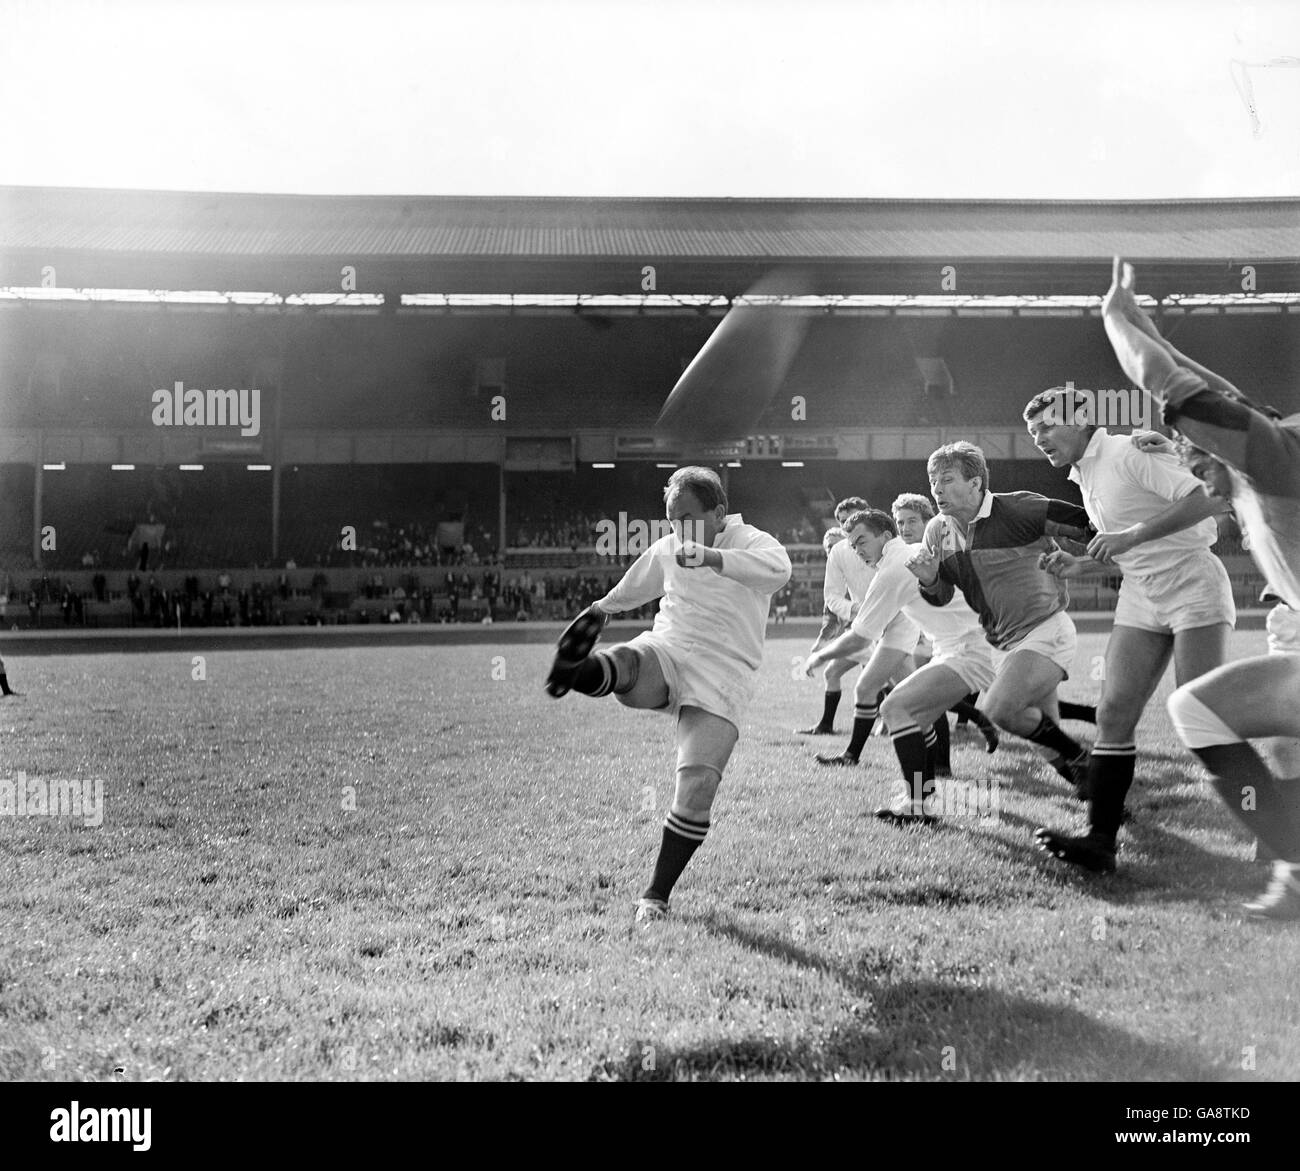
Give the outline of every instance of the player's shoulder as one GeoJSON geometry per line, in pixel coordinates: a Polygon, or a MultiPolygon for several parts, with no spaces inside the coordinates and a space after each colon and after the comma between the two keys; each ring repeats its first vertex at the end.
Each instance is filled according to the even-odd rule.
{"type": "Polygon", "coordinates": [[[1045,502],[1048,498],[1044,494],[1026,490],[1014,490],[1014,491],[991,493],[995,508],[999,506],[1016,508],[1045,502]]]}
{"type": "Polygon", "coordinates": [[[777,537],[763,529],[743,521],[739,513],[728,517],[726,526],[722,531],[725,543],[737,548],[760,543],[780,543],[777,537]]]}

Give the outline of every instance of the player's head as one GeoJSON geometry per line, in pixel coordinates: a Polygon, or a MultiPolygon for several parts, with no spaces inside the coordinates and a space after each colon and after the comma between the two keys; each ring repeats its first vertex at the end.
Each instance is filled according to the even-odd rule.
{"type": "Polygon", "coordinates": [[[906,544],[917,544],[922,540],[926,525],[935,514],[934,506],[928,498],[917,493],[905,493],[898,496],[891,506],[891,512],[899,535],[906,544]]]}
{"type": "Polygon", "coordinates": [[[692,540],[710,547],[723,525],[727,507],[726,493],[719,476],[711,469],[699,466],[685,466],[674,471],[663,491],[667,516],[679,540],[692,540]]]}
{"type": "Polygon", "coordinates": [[[1054,467],[1071,466],[1082,457],[1096,429],[1092,395],[1071,385],[1051,388],[1033,397],[1024,409],[1023,416],[1031,439],[1054,467]]]}
{"type": "Polygon", "coordinates": [[[836,520],[841,527],[845,527],[845,522],[850,515],[860,511],[867,510],[869,506],[866,500],[857,496],[853,496],[841,500],[835,507],[834,513],[836,520]]]}
{"type": "Polygon", "coordinates": [[[965,440],[938,447],[927,460],[927,474],[930,482],[931,492],[939,511],[946,514],[978,511],[983,495],[988,489],[988,466],[982,450],[965,440]]]}
{"type": "Polygon", "coordinates": [[[1205,484],[1207,495],[1231,500],[1233,495],[1233,486],[1231,474],[1227,465],[1208,452],[1190,443],[1185,436],[1179,435],[1177,439],[1179,457],[1186,468],[1205,484]]]}
{"type": "Polygon", "coordinates": [[[868,564],[873,565],[878,562],[887,541],[898,534],[892,518],[885,512],[873,509],[855,511],[845,521],[846,538],[857,555],[868,564]]]}
{"type": "Polygon", "coordinates": [[[822,540],[824,550],[828,555],[832,547],[845,539],[846,534],[844,528],[837,526],[833,526],[824,533],[822,540]]]}

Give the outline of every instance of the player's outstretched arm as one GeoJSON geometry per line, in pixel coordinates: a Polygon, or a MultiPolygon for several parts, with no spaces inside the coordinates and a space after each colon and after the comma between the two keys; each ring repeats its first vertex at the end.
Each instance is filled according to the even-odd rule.
{"type": "Polygon", "coordinates": [[[1114,558],[1140,545],[1183,530],[1209,517],[1229,511],[1229,501],[1211,497],[1199,488],[1170,504],[1166,509],[1149,519],[1119,531],[1098,533],[1088,545],[1088,555],[1103,564],[1113,564],[1114,558]]]}
{"type": "Polygon", "coordinates": [[[605,613],[617,613],[636,609],[662,596],[664,592],[664,556],[672,556],[672,546],[670,538],[664,538],[651,545],[628,569],[621,580],[602,598],[593,605],[605,613]]]}
{"type": "Polygon", "coordinates": [[[865,649],[869,644],[868,640],[848,630],[832,642],[809,655],[803,665],[803,671],[806,676],[810,676],[821,666],[837,658],[847,658],[865,649]]]}

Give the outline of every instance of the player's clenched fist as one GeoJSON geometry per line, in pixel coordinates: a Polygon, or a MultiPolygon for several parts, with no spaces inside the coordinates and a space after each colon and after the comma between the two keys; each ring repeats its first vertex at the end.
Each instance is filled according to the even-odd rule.
{"type": "Polygon", "coordinates": [[[718,550],[690,541],[686,541],[677,549],[675,557],[678,565],[687,568],[709,568],[720,569],[722,564],[722,556],[718,550]]]}
{"type": "Polygon", "coordinates": [[[1063,550],[1059,549],[1041,554],[1037,564],[1039,569],[1048,572],[1061,579],[1065,579],[1077,576],[1078,572],[1079,559],[1063,550]]]}
{"type": "Polygon", "coordinates": [[[939,559],[936,553],[926,544],[922,543],[917,550],[905,563],[907,569],[925,586],[931,585],[937,580],[939,559]]]}
{"type": "Polygon", "coordinates": [[[1131,530],[1098,533],[1091,541],[1087,548],[1088,555],[1098,562],[1107,565],[1114,565],[1116,557],[1129,551],[1138,543],[1136,536],[1131,530]]]}
{"type": "Polygon", "coordinates": [[[1131,443],[1141,452],[1149,454],[1177,454],[1177,444],[1173,440],[1159,432],[1146,430],[1133,431],[1130,437],[1131,443]]]}

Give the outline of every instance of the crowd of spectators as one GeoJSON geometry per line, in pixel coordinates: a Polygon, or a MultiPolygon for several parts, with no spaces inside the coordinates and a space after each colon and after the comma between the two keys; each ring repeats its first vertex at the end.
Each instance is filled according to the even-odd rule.
{"type": "Polygon", "coordinates": [[[372,522],[368,533],[357,533],[357,546],[355,550],[344,548],[341,540],[335,539],[315,560],[316,565],[327,567],[415,567],[476,566],[495,564],[498,559],[495,537],[487,528],[464,523],[462,540],[453,544],[440,544],[437,524],[428,525],[418,521],[392,522],[378,518],[372,522]]]}

